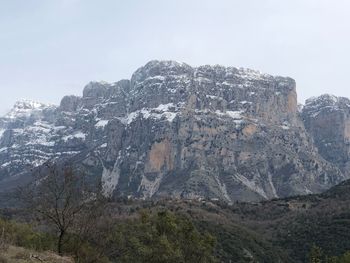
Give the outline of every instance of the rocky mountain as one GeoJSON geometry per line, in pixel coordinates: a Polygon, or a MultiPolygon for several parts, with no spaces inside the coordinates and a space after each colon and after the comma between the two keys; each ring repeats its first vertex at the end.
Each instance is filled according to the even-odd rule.
{"type": "MultiPolygon", "coordinates": [[[[101,181],[104,193],[108,196],[124,195],[142,198],[167,196],[179,198],[217,198],[229,202],[237,200],[254,201],[279,197],[320,192],[327,189],[348,177],[345,164],[347,144],[333,148],[337,157],[322,151],[327,133],[317,134],[317,125],[322,125],[322,118],[331,118],[318,102],[323,98],[308,101],[302,112],[298,112],[296,85],[293,79],[273,76],[248,69],[217,66],[192,67],[186,64],[169,61],[151,61],[136,71],[129,80],[122,80],[115,83],[91,82],[84,88],[82,97],[64,96],[59,106],[45,105],[28,101],[18,102],[10,113],[0,119],[0,189],[7,189],[28,177],[27,171],[48,161],[65,159],[77,166],[83,166],[89,175],[101,181]],[[318,118],[313,109],[322,112],[318,118]]],[[[338,131],[339,144],[349,134],[342,107],[333,106],[340,109],[335,125],[345,125],[343,131],[338,131]]]]}
{"type": "Polygon", "coordinates": [[[307,100],[302,112],[302,116],[307,130],[312,137],[322,157],[328,161],[337,165],[348,178],[350,174],[350,99],[328,95],[324,95],[317,98],[314,98],[307,100]]]}

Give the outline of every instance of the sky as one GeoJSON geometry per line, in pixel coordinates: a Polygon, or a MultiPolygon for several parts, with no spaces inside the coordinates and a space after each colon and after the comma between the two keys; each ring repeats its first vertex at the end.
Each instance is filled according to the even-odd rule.
{"type": "Polygon", "coordinates": [[[58,104],[64,95],[81,95],[84,86],[92,80],[113,82],[130,77],[135,70],[150,60],[175,60],[195,66],[207,64],[218,64],[229,66],[253,68],[272,75],[290,76],[296,80],[299,101],[303,103],[306,98],[327,93],[350,98],[350,86],[348,82],[350,74],[350,1],[344,0],[136,0],[0,0],[0,115],[5,114],[18,99],[24,98],[49,103],[58,104]]]}

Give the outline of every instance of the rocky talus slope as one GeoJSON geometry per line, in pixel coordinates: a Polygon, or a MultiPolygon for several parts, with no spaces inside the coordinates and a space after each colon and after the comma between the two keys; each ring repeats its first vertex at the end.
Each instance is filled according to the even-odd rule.
{"type": "MultiPolygon", "coordinates": [[[[91,82],[84,89],[82,97],[67,96],[62,99],[60,106],[45,105],[28,101],[18,102],[10,113],[0,119],[0,189],[8,189],[26,177],[26,171],[47,161],[65,158],[75,165],[84,166],[89,176],[101,180],[105,196],[124,195],[142,198],[167,196],[181,198],[216,198],[231,202],[237,200],[254,201],[294,195],[320,192],[346,179],[347,145],[334,146],[336,157],[322,150],[325,142],[322,136],[334,135],[330,132],[317,134],[318,125],[322,125],[321,116],[326,117],[323,123],[327,123],[327,115],[317,116],[311,113],[313,102],[309,101],[302,111],[298,111],[295,81],[290,78],[276,77],[247,69],[217,66],[202,66],[194,68],[186,64],[169,61],[152,61],[135,71],[130,80],[122,80],[115,83],[91,82]]],[[[339,138],[348,136],[349,128],[344,128],[344,133],[339,132],[339,138]]],[[[345,125],[346,118],[339,117],[337,125],[345,125]]]]}

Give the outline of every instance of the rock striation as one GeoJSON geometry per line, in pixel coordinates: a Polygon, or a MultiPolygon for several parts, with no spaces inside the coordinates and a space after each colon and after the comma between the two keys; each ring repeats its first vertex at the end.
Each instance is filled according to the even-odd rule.
{"type": "Polygon", "coordinates": [[[273,76],[248,69],[218,66],[208,66],[192,67],[186,64],[172,61],[151,61],[136,71],[129,80],[122,80],[115,83],[91,82],[84,88],[82,97],[67,96],[62,99],[60,106],[30,105],[25,115],[9,114],[0,120],[0,181],[0,190],[8,178],[18,177],[30,165],[38,166],[50,159],[67,159],[77,166],[83,166],[91,177],[100,179],[105,196],[131,196],[140,198],[163,197],[186,198],[217,198],[229,202],[237,200],[254,201],[301,194],[318,193],[345,179],[344,169],[340,164],[322,153],[312,132],[312,121],[307,120],[307,109],[311,104],[307,103],[302,113],[298,112],[296,85],[294,79],[273,76]]]}

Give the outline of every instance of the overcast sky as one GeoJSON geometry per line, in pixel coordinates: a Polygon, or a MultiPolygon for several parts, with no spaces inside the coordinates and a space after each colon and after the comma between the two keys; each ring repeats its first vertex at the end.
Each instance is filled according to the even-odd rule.
{"type": "Polygon", "coordinates": [[[58,104],[63,95],[74,94],[80,95],[85,84],[91,80],[103,80],[113,82],[123,78],[129,78],[136,69],[152,59],[167,59],[180,61],[195,66],[205,64],[220,64],[228,66],[248,67],[272,74],[293,77],[297,82],[297,89],[300,103],[310,96],[315,96],[326,93],[350,97],[350,14],[350,0],[170,0],[0,0],[0,115],[9,109],[17,99],[25,98],[58,104]]]}

